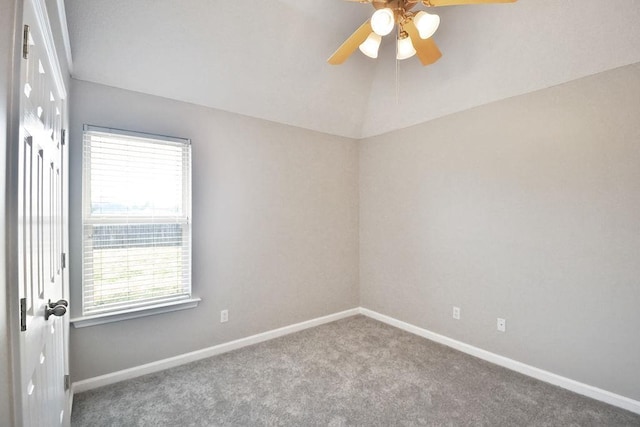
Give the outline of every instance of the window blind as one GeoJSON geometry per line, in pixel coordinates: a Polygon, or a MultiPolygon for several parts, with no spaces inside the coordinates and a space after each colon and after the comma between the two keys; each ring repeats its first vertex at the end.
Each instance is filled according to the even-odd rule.
{"type": "Polygon", "coordinates": [[[105,313],[191,297],[191,145],[189,140],[137,133],[133,132],[85,126],[83,147],[83,315],[105,313]]]}

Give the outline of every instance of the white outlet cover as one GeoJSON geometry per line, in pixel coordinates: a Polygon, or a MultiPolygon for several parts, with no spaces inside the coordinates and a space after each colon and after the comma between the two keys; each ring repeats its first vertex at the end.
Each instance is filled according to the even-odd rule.
{"type": "Polygon", "coordinates": [[[453,309],[453,318],[457,320],[461,319],[460,318],[460,308],[454,306],[453,309]]]}
{"type": "Polygon", "coordinates": [[[506,330],[506,319],[501,318],[497,318],[497,330],[501,332],[505,332],[506,330]]]}

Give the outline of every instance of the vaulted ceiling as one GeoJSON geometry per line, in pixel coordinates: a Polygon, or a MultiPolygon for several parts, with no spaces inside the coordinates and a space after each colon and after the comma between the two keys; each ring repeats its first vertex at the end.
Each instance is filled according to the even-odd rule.
{"type": "Polygon", "coordinates": [[[415,57],[396,64],[393,37],[385,37],[377,61],[356,52],[341,66],[329,66],[325,60],[374,11],[370,5],[336,0],[215,1],[211,0],[115,0],[105,1],[65,0],[73,59],[74,78],[188,102],[342,136],[361,138],[395,130],[479,105],[540,89],[628,64],[640,62],[640,2],[633,0],[606,2],[599,0],[523,0],[510,4],[439,7],[436,11],[441,17],[441,25],[434,37],[444,56],[435,64],[424,68],[415,57]]]}

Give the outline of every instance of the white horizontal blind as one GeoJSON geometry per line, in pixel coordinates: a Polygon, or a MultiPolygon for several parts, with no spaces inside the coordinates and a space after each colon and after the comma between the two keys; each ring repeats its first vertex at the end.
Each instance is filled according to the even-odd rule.
{"type": "Polygon", "coordinates": [[[191,298],[191,145],[189,140],[85,126],[83,150],[83,315],[113,312],[168,301],[191,298]]]}

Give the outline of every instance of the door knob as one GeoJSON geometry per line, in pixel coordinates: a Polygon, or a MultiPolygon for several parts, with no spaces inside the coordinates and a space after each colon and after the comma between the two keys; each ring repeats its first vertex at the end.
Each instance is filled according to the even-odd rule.
{"type": "Polygon", "coordinates": [[[45,320],[48,320],[51,315],[60,316],[62,316],[67,313],[67,307],[61,304],[53,307],[47,306],[45,308],[45,320]]]}
{"type": "Polygon", "coordinates": [[[68,301],[63,299],[61,299],[56,302],[52,302],[50,299],[48,302],[48,307],[53,309],[54,308],[59,305],[61,305],[65,307],[68,307],[68,301]]]}

